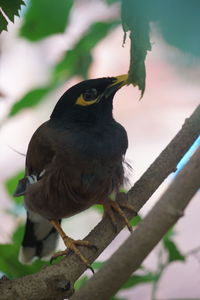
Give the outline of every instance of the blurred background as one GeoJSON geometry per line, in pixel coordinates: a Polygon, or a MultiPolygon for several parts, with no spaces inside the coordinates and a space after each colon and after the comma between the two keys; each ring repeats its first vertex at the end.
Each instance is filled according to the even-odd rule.
{"type": "MultiPolygon", "coordinates": [[[[20,17],[15,17],[14,23],[8,22],[8,31],[3,31],[0,38],[1,51],[0,70],[0,217],[1,221],[0,244],[12,245],[12,235],[25,219],[25,211],[22,205],[22,199],[15,201],[11,195],[24,168],[25,156],[30,138],[39,125],[48,119],[54,106],[59,98],[67,88],[84,79],[120,75],[128,72],[130,60],[130,42],[128,36],[123,46],[123,32],[120,19],[120,1],[86,0],[69,1],[67,6],[64,0],[59,0],[56,4],[46,7],[48,1],[33,1],[26,1],[26,6],[21,6],[20,17]],[[51,26],[56,30],[51,32],[51,26]]],[[[193,0],[189,4],[185,1],[164,1],[160,1],[156,11],[143,6],[144,12],[148,9],[150,22],[152,51],[148,53],[146,61],[146,89],[143,97],[140,101],[140,92],[131,85],[120,90],[114,99],[114,118],[125,127],[129,138],[129,146],[126,157],[133,169],[130,180],[133,185],[175,135],[200,102],[200,59],[199,22],[200,3],[193,0]]],[[[184,216],[177,224],[170,236],[180,257],[167,262],[168,251],[160,243],[144,262],[144,268],[137,273],[142,276],[158,272],[160,264],[166,264],[157,286],[152,278],[141,280],[140,284],[133,284],[119,292],[115,299],[177,299],[200,299],[200,255],[198,251],[200,247],[199,229],[200,193],[198,192],[187,209],[184,216]]],[[[64,221],[64,229],[72,238],[83,238],[102,218],[98,210],[93,208],[64,221]]],[[[13,271],[6,272],[6,248],[0,247],[0,270],[12,277],[19,275],[14,268],[22,268],[22,274],[30,271],[12,261],[9,267],[13,271]]],[[[141,217],[145,216],[149,210],[165,190],[175,175],[171,174],[142,209],[140,213],[141,217]]],[[[129,234],[126,228],[111,244],[97,260],[105,261],[119,246],[129,234]]],[[[64,247],[60,241],[58,248],[64,247]]],[[[16,256],[17,248],[13,255],[16,256]]]]}

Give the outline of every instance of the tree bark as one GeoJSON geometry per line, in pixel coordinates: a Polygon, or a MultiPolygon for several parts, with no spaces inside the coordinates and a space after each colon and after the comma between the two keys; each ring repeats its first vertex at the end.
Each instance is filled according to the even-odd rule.
{"type": "MultiPolygon", "coordinates": [[[[86,268],[76,256],[73,254],[63,259],[61,262],[51,266],[46,267],[37,273],[12,280],[0,281],[0,294],[1,300],[28,300],[26,299],[33,300],[37,299],[40,300],[63,299],[69,297],[73,292],[73,287],[74,283],[80,276],[84,272],[86,268]]],[[[137,212],[142,207],[163,181],[170,173],[176,170],[176,166],[182,157],[191,146],[198,136],[200,132],[200,105],[185,123],[180,131],[143,175],[128,192],[127,197],[130,204],[134,206],[137,212]]],[[[93,229],[85,239],[97,246],[98,251],[91,250],[86,248],[82,248],[81,251],[91,264],[110,243],[123,228],[124,224],[120,217],[116,216],[118,227],[117,232],[113,231],[113,226],[108,218],[106,217],[93,229]]],[[[133,212],[127,211],[125,215],[130,219],[134,216],[133,212]]]]}
{"type": "Polygon", "coordinates": [[[142,262],[164,235],[177,221],[183,214],[184,210],[200,186],[200,146],[199,148],[181,172],[180,172],[160,199],[155,205],[147,216],[143,220],[136,229],[124,243],[103,266],[76,294],[69,299],[72,300],[83,300],[94,299],[109,300],[120,288],[128,279],[134,271],[138,269],[142,262]]]}

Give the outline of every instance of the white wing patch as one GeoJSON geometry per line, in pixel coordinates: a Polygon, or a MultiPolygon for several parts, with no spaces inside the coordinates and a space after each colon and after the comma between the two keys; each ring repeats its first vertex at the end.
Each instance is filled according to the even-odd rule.
{"type": "Polygon", "coordinates": [[[19,181],[15,191],[13,195],[17,197],[19,196],[23,196],[25,193],[28,186],[33,184],[37,183],[38,179],[39,181],[45,173],[45,169],[43,170],[42,170],[40,174],[38,175],[40,176],[37,176],[33,174],[27,176],[20,180],[19,181]]]}
{"type": "Polygon", "coordinates": [[[39,175],[39,179],[44,175],[46,170],[44,168],[44,171],[43,169],[39,175]]]}
{"type": "Polygon", "coordinates": [[[45,174],[45,170],[46,169],[42,170],[40,174],[39,175],[39,176],[34,175],[34,174],[26,176],[27,180],[28,180],[29,184],[33,184],[36,183],[40,178],[41,180],[41,177],[45,174]]]}
{"type": "Polygon", "coordinates": [[[27,178],[29,184],[33,184],[37,182],[38,180],[36,175],[30,175],[25,177],[27,178]]]}

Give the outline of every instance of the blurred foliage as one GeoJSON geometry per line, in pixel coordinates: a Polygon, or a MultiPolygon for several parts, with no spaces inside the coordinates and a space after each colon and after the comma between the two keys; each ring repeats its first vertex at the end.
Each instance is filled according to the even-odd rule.
{"type": "Polygon", "coordinates": [[[23,24],[20,31],[20,35],[31,41],[37,41],[51,35],[64,32],[67,24],[71,8],[72,8],[73,0],[58,0],[54,1],[44,0],[30,0],[29,3],[28,8],[25,15],[23,20],[23,24]]]}
{"type": "MultiPolygon", "coordinates": [[[[193,250],[185,256],[181,254],[177,247],[177,246],[173,240],[175,233],[174,229],[170,229],[163,238],[160,243],[157,258],[157,269],[148,269],[143,265],[139,268],[136,274],[132,275],[120,289],[119,292],[125,290],[130,289],[142,284],[151,284],[152,288],[152,292],[151,299],[154,300],[156,299],[156,294],[163,274],[169,266],[169,265],[175,261],[184,261],[192,252],[199,251],[200,249],[198,248],[193,251],[193,250]],[[173,247],[170,246],[173,244],[173,247]],[[164,245],[164,247],[161,246],[164,245]]],[[[79,289],[86,283],[89,278],[85,274],[75,283],[75,289],[79,289]]],[[[102,267],[105,262],[96,262],[91,265],[96,270],[102,267]]],[[[109,300],[127,300],[124,298],[118,298],[118,293],[114,296],[109,300]]]]}
{"type": "Polygon", "coordinates": [[[79,289],[87,282],[88,278],[87,276],[83,275],[84,276],[80,276],[82,277],[76,281],[74,285],[75,290],[78,290],[79,289]]]}
{"type": "Polygon", "coordinates": [[[22,204],[23,199],[22,195],[21,197],[14,197],[13,195],[17,185],[18,181],[24,177],[24,172],[22,171],[18,173],[17,174],[10,178],[5,182],[5,186],[8,193],[12,200],[17,204],[22,204]]]}
{"type": "MultiPolygon", "coordinates": [[[[125,33],[124,42],[126,38],[126,32],[130,31],[131,46],[130,53],[129,78],[129,82],[139,86],[142,96],[145,90],[145,79],[146,75],[145,66],[145,60],[147,51],[151,49],[149,34],[150,29],[149,26],[152,21],[160,30],[167,42],[190,54],[200,56],[200,40],[198,30],[200,26],[200,20],[199,16],[200,8],[200,2],[197,0],[186,1],[188,0],[167,0],[154,0],[150,1],[140,0],[122,0],[104,0],[109,5],[115,2],[121,2],[121,12],[122,26],[125,33]]],[[[63,57],[53,68],[50,82],[45,86],[34,89],[30,91],[12,107],[9,116],[13,116],[25,108],[32,107],[40,103],[46,95],[72,77],[78,75],[84,79],[88,79],[88,71],[92,61],[92,51],[97,44],[112,30],[119,24],[119,20],[114,20],[109,22],[97,22],[91,25],[89,29],[83,34],[73,48],[63,53],[63,57]]],[[[20,32],[20,35],[31,41],[37,41],[56,33],[63,33],[69,20],[73,5],[73,0],[61,0],[54,2],[46,0],[30,0],[24,15],[23,22],[20,32]]],[[[5,7],[9,7],[9,12],[12,10],[10,5],[11,1],[16,9],[12,11],[18,14],[18,10],[23,2],[19,0],[12,1],[0,0],[5,7]]]]}
{"type": "Polygon", "coordinates": [[[160,30],[163,37],[168,43],[180,49],[180,50],[195,56],[200,57],[200,35],[199,37],[200,20],[199,16],[200,12],[200,0],[175,0],[153,0],[146,3],[144,3],[148,6],[143,6],[143,9],[148,10],[149,14],[150,21],[154,21],[160,30]]]}
{"type": "Polygon", "coordinates": [[[23,276],[34,273],[41,269],[44,265],[48,265],[46,264],[48,263],[40,260],[37,260],[30,265],[26,265],[22,264],[18,261],[19,248],[20,248],[24,230],[24,226],[21,225],[20,224],[13,235],[12,240],[10,244],[4,244],[0,245],[0,269],[7,277],[11,279],[23,276]]]}
{"type": "Polygon", "coordinates": [[[73,76],[78,75],[85,79],[89,78],[88,77],[88,71],[90,66],[93,61],[91,51],[101,40],[107,36],[108,32],[114,29],[120,22],[114,21],[108,22],[99,22],[92,24],[88,30],[84,34],[81,38],[75,45],[72,49],[66,52],[63,58],[55,67],[53,73],[53,80],[61,79],[66,80],[73,76]]]}
{"type": "Polygon", "coordinates": [[[51,91],[54,89],[55,85],[51,84],[44,87],[38,88],[30,91],[23,97],[18,102],[14,103],[10,110],[9,115],[10,117],[15,115],[16,114],[20,111],[26,108],[30,108],[35,106],[41,102],[41,100],[43,100],[45,95],[46,95],[51,91]]]}
{"type": "MultiPolygon", "coordinates": [[[[11,279],[16,278],[37,272],[44,266],[50,264],[49,261],[44,261],[38,258],[31,265],[27,265],[21,264],[18,260],[19,251],[23,237],[25,224],[21,225],[21,221],[13,235],[10,244],[0,244],[0,272],[2,272],[11,279]]],[[[22,171],[10,178],[5,182],[5,186],[8,193],[10,197],[13,201],[13,208],[7,212],[12,214],[12,216],[15,217],[19,224],[19,213],[17,216],[14,211],[19,211],[23,204],[23,197],[13,197],[13,194],[16,188],[18,181],[24,177],[24,172],[22,171]]],[[[101,263],[94,263],[94,270],[100,267],[101,263]]],[[[55,259],[54,263],[56,263],[63,259],[60,257],[55,259]]]]}
{"type": "Polygon", "coordinates": [[[141,98],[145,90],[145,81],[146,75],[145,64],[145,60],[148,50],[151,50],[150,35],[150,22],[156,25],[166,42],[189,54],[200,57],[200,35],[199,37],[200,20],[199,16],[200,10],[200,0],[190,0],[192,1],[184,0],[154,0],[150,1],[140,0],[136,0],[132,1],[128,0],[122,0],[122,8],[121,12],[122,24],[125,35],[124,42],[126,39],[126,32],[130,31],[131,48],[130,53],[129,82],[137,86],[141,91],[141,98]]]}
{"type": "Polygon", "coordinates": [[[15,115],[22,110],[26,108],[30,108],[37,105],[43,100],[46,95],[74,76],[77,75],[81,76],[86,79],[88,76],[88,71],[91,64],[93,60],[92,55],[92,49],[107,35],[109,31],[116,27],[119,24],[118,21],[112,21],[108,22],[101,22],[93,23],[86,32],[74,46],[72,49],[66,52],[61,60],[57,63],[53,69],[51,78],[50,83],[43,87],[38,88],[30,91],[21,99],[14,104],[11,108],[9,114],[10,117],[15,115]]]}
{"type": "Polygon", "coordinates": [[[154,274],[150,272],[149,272],[144,275],[132,275],[122,287],[121,289],[128,289],[134,287],[136,285],[144,283],[149,283],[153,281],[157,280],[157,276],[154,274]]]}
{"type": "Polygon", "coordinates": [[[21,5],[24,5],[24,1],[22,0],[0,0],[0,7],[2,10],[2,11],[0,10],[0,34],[3,30],[7,30],[8,21],[7,20],[6,17],[11,21],[12,22],[14,22],[14,15],[19,16],[19,11],[21,7],[21,5]],[[2,12],[3,10],[3,14],[2,12]],[[6,16],[5,18],[5,14],[6,16]]]}
{"type": "MultiPolygon", "coordinates": [[[[200,21],[199,15],[200,11],[200,0],[154,0],[150,1],[138,0],[104,0],[111,8],[113,3],[122,2],[121,16],[123,29],[125,33],[124,42],[126,38],[126,34],[129,30],[131,42],[129,74],[129,81],[134,85],[138,85],[142,96],[145,89],[145,60],[147,51],[151,49],[150,36],[150,23],[153,23],[160,32],[165,40],[170,44],[185,52],[200,57],[200,39],[199,35],[200,21]]],[[[88,79],[88,71],[93,61],[92,52],[95,46],[103,39],[120,23],[118,19],[105,22],[94,22],[82,35],[73,47],[69,50],[63,53],[61,60],[52,68],[52,72],[49,83],[45,86],[41,86],[30,91],[11,107],[9,117],[14,116],[25,108],[31,108],[36,106],[43,100],[46,95],[54,90],[72,77],[78,75],[84,79],[88,79]]],[[[59,0],[55,1],[43,0],[31,0],[27,1],[27,8],[24,10],[23,23],[20,30],[20,36],[32,42],[36,42],[55,34],[60,34],[64,32],[70,20],[71,13],[73,9],[73,0],[59,0]]],[[[163,273],[170,264],[176,261],[182,261],[186,260],[187,256],[182,254],[178,248],[174,240],[174,231],[170,230],[164,237],[161,242],[161,249],[157,255],[158,265],[156,270],[149,270],[141,266],[137,274],[133,274],[120,290],[128,289],[143,283],[151,284],[153,289],[153,295],[155,295],[161,278],[163,273]]],[[[23,265],[18,262],[18,254],[23,232],[23,226],[19,225],[14,234],[10,244],[0,245],[0,270],[10,278],[18,277],[36,272],[48,263],[38,260],[31,265],[23,265]]],[[[14,22],[14,15],[19,15],[19,8],[25,3],[21,0],[0,0],[0,4],[4,13],[10,21],[14,22]]],[[[23,197],[13,198],[12,195],[16,187],[17,181],[23,177],[23,173],[21,172],[5,183],[8,193],[14,201],[12,205],[21,206],[23,197]]],[[[0,31],[6,30],[8,22],[0,10],[0,31]]],[[[85,275],[76,282],[76,289],[80,288],[88,279],[85,275]]],[[[131,220],[132,226],[137,226],[141,219],[140,215],[131,220]]],[[[92,265],[95,270],[99,270],[104,262],[94,262],[92,265]]],[[[104,211],[100,205],[94,208],[101,213],[104,211]]],[[[111,300],[122,300],[117,295],[111,300]]],[[[152,295],[152,299],[156,298],[152,295]]]]}
{"type": "Polygon", "coordinates": [[[164,236],[162,241],[165,248],[168,254],[168,262],[178,261],[176,260],[184,261],[185,259],[185,257],[181,254],[176,245],[174,241],[172,240],[173,236],[173,231],[171,230],[164,236]]]}
{"type": "Polygon", "coordinates": [[[94,270],[98,270],[99,269],[103,266],[104,262],[100,262],[96,261],[94,262],[93,262],[92,266],[94,270]]]}
{"type": "Polygon", "coordinates": [[[133,227],[138,225],[141,220],[142,220],[140,216],[141,215],[136,215],[138,216],[133,217],[131,221],[130,222],[130,223],[133,227]]]}
{"type": "Polygon", "coordinates": [[[111,5],[112,4],[117,2],[124,1],[122,0],[105,0],[107,4],[111,5]]]}
{"type": "Polygon", "coordinates": [[[95,205],[92,207],[102,215],[104,212],[103,206],[99,204],[95,205]]]}

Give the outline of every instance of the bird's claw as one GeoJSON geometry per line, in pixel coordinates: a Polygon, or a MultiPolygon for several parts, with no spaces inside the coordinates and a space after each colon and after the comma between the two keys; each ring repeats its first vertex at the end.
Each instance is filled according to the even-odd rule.
{"type": "Polygon", "coordinates": [[[90,265],[88,261],[81,253],[77,246],[84,246],[86,247],[95,249],[97,252],[98,248],[94,245],[89,242],[90,241],[80,240],[74,240],[68,237],[68,236],[64,236],[66,237],[63,237],[63,240],[67,248],[67,249],[58,252],[54,254],[53,255],[50,260],[50,263],[52,263],[54,259],[61,256],[65,256],[69,255],[70,252],[72,252],[76,254],[88,269],[90,269],[94,274],[94,270],[90,265]]]}
{"type": "Polygon", "coordinates": [[[125,208],[132,211],[136,213],[136,212],[133,206],[127,203],[116,202],[110,199],[103,203],[105,213],[109,216],[114,227],[116,232],[117,232],[117,224],[116,219],[114,215],[113,211],[117,212],[122,218],[124,221],[124,222],[131,233],[132,233],[133,230],[131,225],[124,212],[122,209],[123,208],[125,208]]]}

